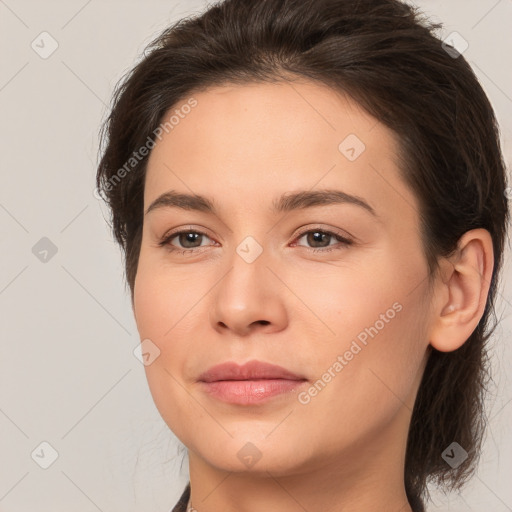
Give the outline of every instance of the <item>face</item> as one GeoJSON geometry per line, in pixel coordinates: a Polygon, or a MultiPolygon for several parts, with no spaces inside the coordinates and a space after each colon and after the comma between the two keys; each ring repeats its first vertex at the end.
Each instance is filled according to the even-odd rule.
{"type": "Polygon", "coordinates": [[[384,446],[403,447],[428,348],[427,267],[420,240],[417,200],[400,178],[397,165],[397,143],[392,132],[349,99],[315,82],[215,87],[192,96],[197,103],[156,143],[148,162],[145,186],[143,235],[134,291],[134,312],[139,333],[148,350],[147,378],[154,401],[167,425],[188,448],[190,455],[210,466],[228,471],[269,471],[274,475],[297,474],[308,468],[335,465],[347,455],[355,466],[366,463],[360,451],[378,453],[384,446]],[[229,361],[241,365],[254,360],[280,366],[296,376],[262,381],[251,374],[248,382],[202,382],[202,375],[213,366],[229,361]],[[175,194],[202,196],[206,201],[193,206],[175,194]],[[245,456],[261,457],[252,468],[245,456]]]}

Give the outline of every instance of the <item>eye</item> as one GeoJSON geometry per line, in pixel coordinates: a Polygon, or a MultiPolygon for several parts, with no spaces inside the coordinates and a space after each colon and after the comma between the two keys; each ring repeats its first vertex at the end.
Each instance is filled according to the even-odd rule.
{"type": "Polygon", "coordinates": [[[311,229],[301,233],[296,240],[299,240],[305,236],[307,243],[311,244],[315,247],[305,247],[314,252],[327,252],[333,250],[341,249],[345,246],[351,245],[354,242],[336,233],[327,230],[319,229],[311,229]],[[332,241],[338,241],[338,244],[331,244],[332,241]]]}
{"type": "Polygon", "coordinates": [[[204,237],[209,238],[206,233],[196,230],[187,229],[187,230],[176,231],[172,233],[164,235],[163,239],[159,243],[160,246],[167,246],[170,251],[179,251],[183,253],[195,252],[197,248],[204,246],[201,242],[203,241],[204,237]],[[181,246],[176,247],[172,242],[175,238],[181,246]]]}

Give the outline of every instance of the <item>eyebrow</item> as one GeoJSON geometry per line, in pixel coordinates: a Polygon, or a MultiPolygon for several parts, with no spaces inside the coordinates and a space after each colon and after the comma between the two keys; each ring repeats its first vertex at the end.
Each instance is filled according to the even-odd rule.
{"type": "MultiPolygon", "coordinates": [[[[378,216],[374,209],[362,198],[334,189],[324,189],[326,190],[304,191],[283,194],[272,202],[272,213],[281,213],[304,209],[319,206],[323,206],[335,204],[351,204],[361,207],[377,218],[378,216]]],[[[187,210],[194,210],[212,214],[218,216],[218,213],[212,200],[206,197],[200,195],[179,193],[175,191],[169,191],[156,198],[146,210],[145,215],[154,210],[162,208],[168,208],[175,207],[187,210]]]]}

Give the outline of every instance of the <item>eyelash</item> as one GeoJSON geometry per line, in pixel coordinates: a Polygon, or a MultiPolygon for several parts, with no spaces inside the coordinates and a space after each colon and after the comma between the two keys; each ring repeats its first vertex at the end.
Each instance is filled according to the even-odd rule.
{"type": "MultiPolygon", "coordinates": [[[[158,244],[160,246],[167,246],[168,250],[172,252],[178,251],[182,254],[197,252],[201,247],[186,249],[188,248],[183,249],[174,247],[170,244],[170,241],[181,234],[187,234],[192,233],[205,236],[209,238],[207,234],[201,231],[193,229],[176,231],[170,234],[166,234],[158,244]]],[[[320,233],[334,237],[339,242],[344,246],[349,246],[353,244],[353,241],[343,237],[329,230],[317,229],[309,229],[298,234],[295,240],[297,240],[310,233],[320,233]]],[[[328,246],[325,248],[311,248],[305,247],[314,253],[322,253],[329,252],[333,250],[339,250],[343,248],[338,246],[328,246]]]]}

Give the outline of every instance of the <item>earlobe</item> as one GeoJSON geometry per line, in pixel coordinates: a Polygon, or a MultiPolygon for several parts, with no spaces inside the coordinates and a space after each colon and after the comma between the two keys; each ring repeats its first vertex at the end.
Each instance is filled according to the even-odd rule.
{"type": "Polygon", "coordinates": [[[471,335],[476,328],[483,314],[487,300],[494,263],[492,240],[489,232],[481,227],[467,232],[460,238],[457,251],[448,261],[451,268],[446,279],[435,290],[438,297],[436,307],[432,312],[433,316],[430,333],[430,345],[437,350],[443,352],[453,351],[461,347],[471,335]]]}

